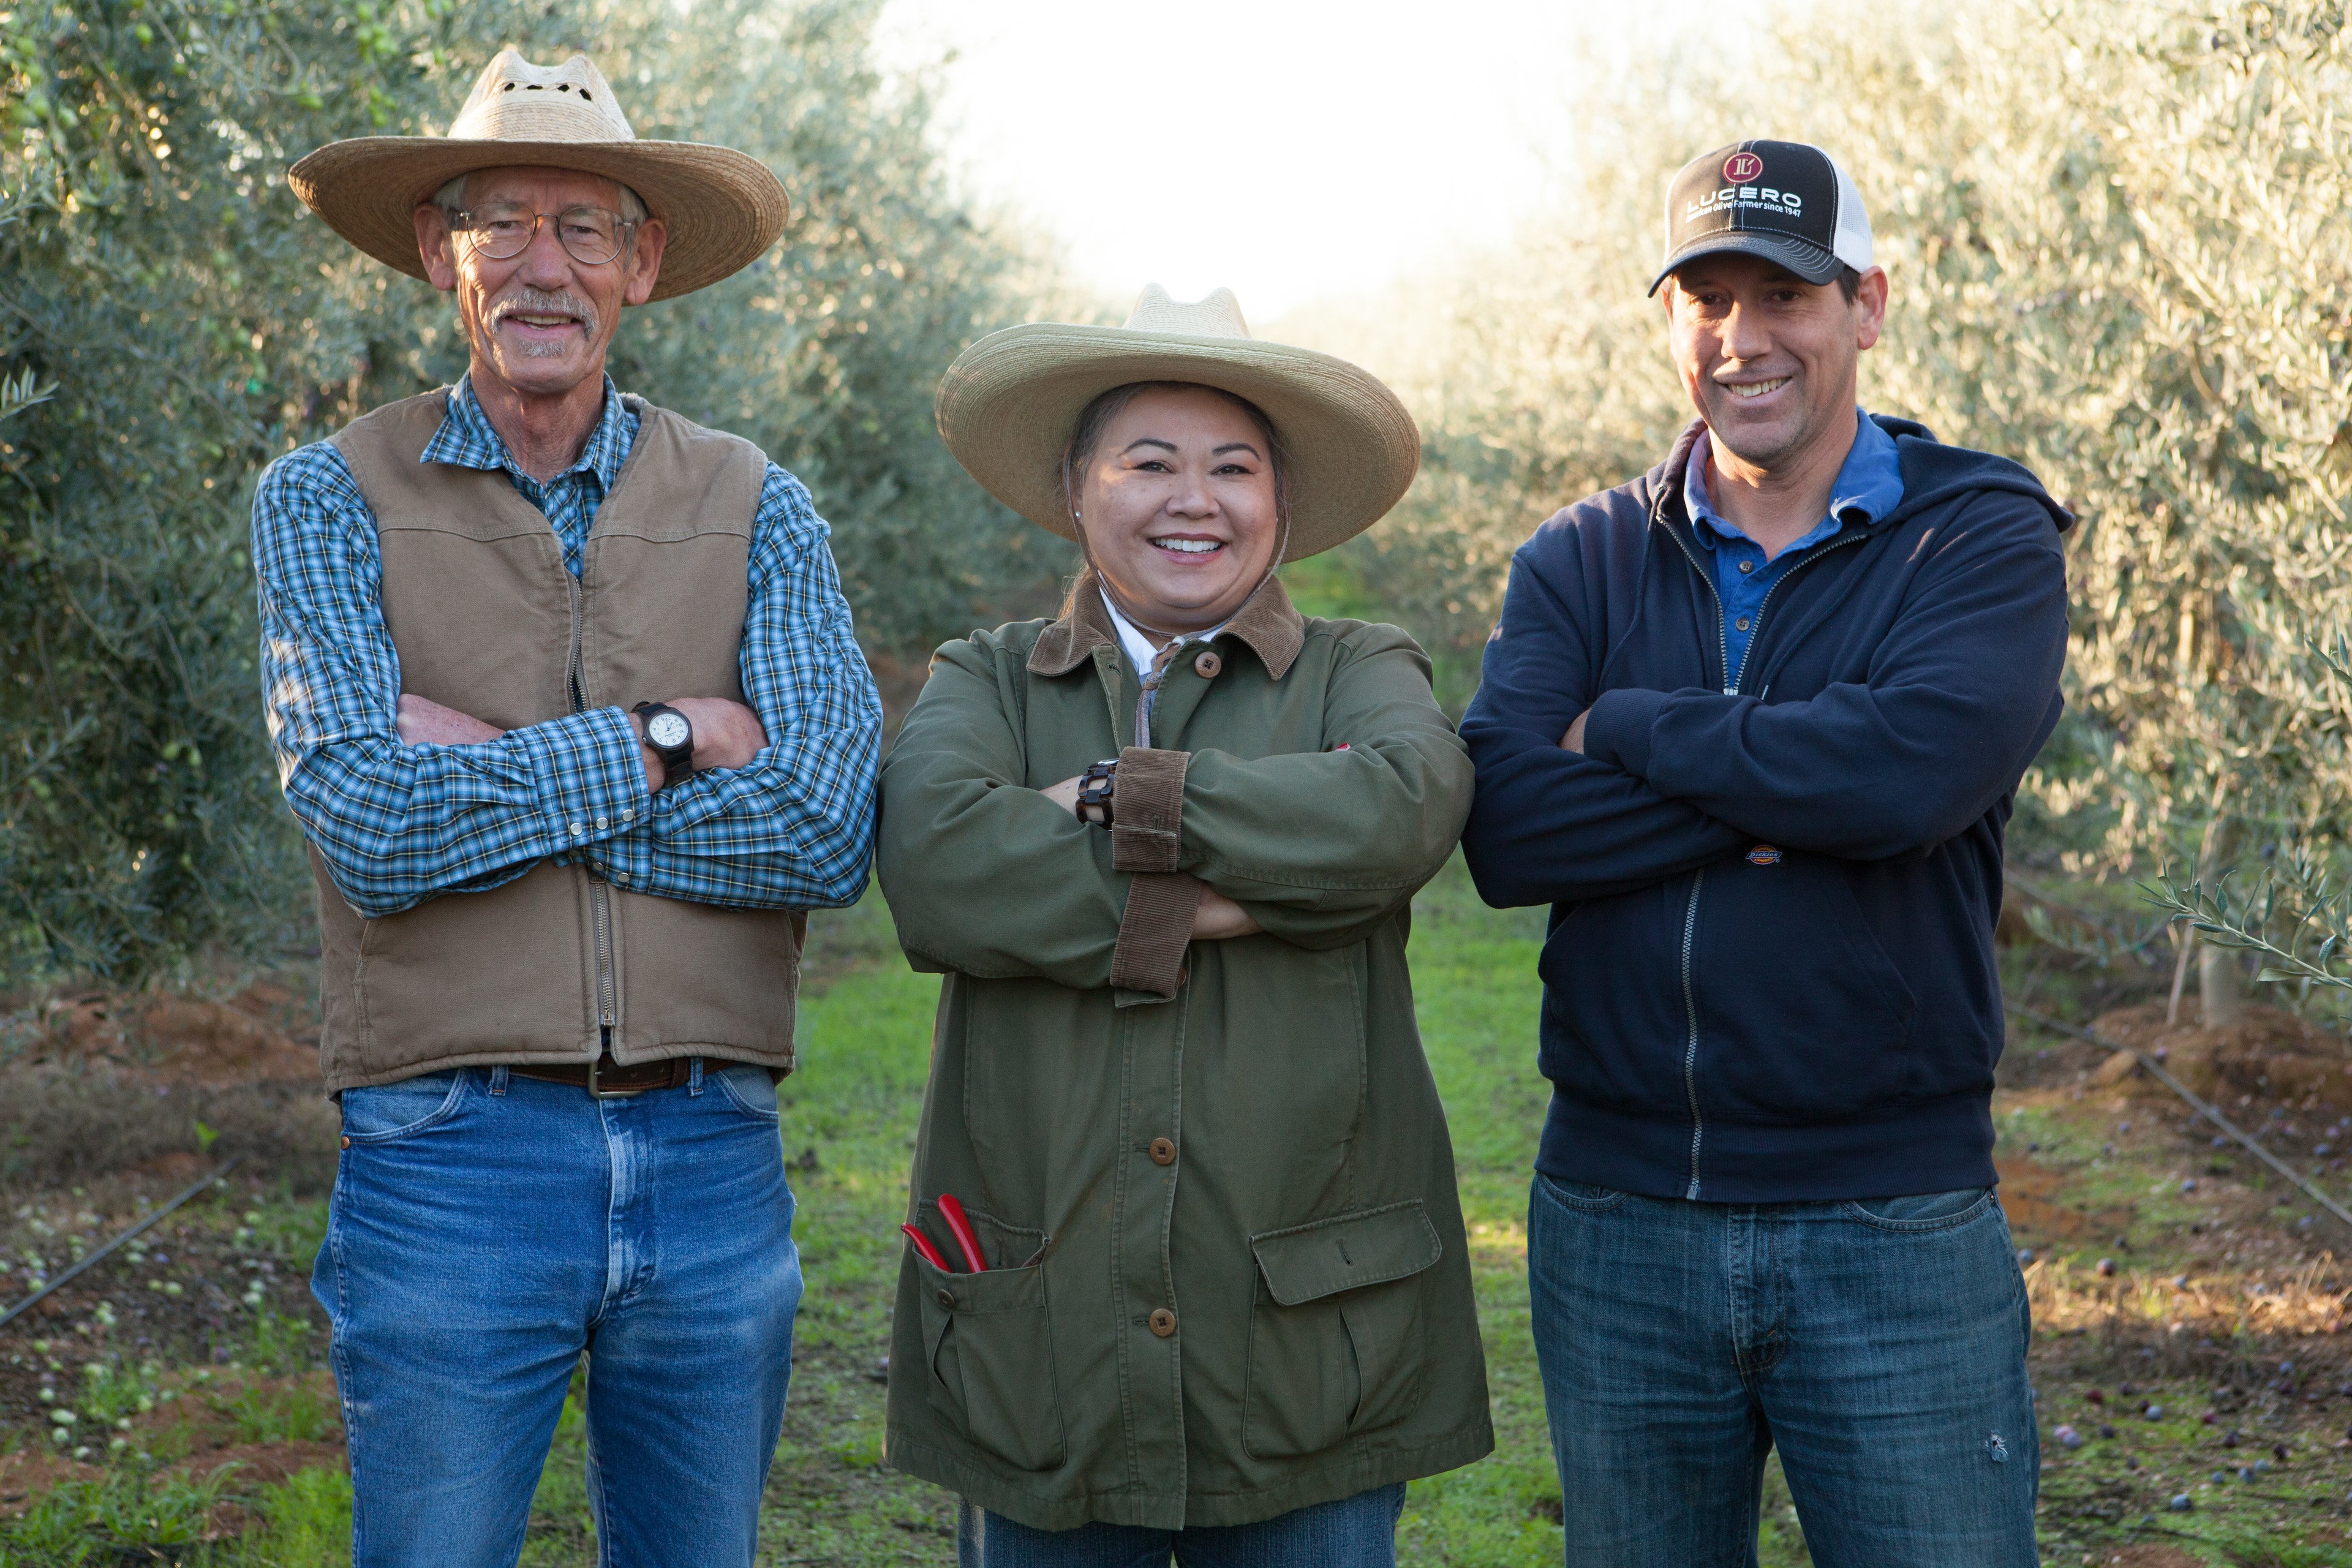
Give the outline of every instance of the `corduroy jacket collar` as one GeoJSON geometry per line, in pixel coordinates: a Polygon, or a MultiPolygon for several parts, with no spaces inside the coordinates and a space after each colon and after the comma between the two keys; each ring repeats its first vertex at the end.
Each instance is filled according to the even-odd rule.
{"type": "MultiPolygon", "coordinates": [[[[1026,664],[1030,671],[1053,678],[1066,674],[1086,661],[1097,646],[1118,647],[1118,637],[1107,612],[1096,574],[1089,568],[1071,593],[1071,609],[1040,636],[1026,664]]],[[[1219,638],[1235,637],[1255,651],[1273,679],[1282,679],[1304,643],[1304,618],[1291,603],[1279,579],[1270,577],[1219,631],[1219,638]]]]}

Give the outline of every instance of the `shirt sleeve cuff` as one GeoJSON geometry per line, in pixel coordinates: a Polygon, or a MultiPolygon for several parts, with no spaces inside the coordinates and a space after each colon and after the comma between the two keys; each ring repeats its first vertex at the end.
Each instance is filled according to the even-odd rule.
{"type": "Polygon", "coordinates": [[[1670,694],[1643,689],[1619,689],[1602,694],[1591,706],[1587,716],[1584,741],[1585,754],[1614,764],[1638,776],[1646,778],[1650,765],[1654,725],[1670,694]]]}
{"type": "Polygon", "coordinates": [[[541,810],[559,841],[574,850],[633,830],[652,807],[635,726],[621,709],[601,708],[510,732],[524,745],[541,810]]]}
{"type": "Polygon", "coordinates": [[[1177,871],[1181,846],[1181,813],[1184,779],[1190,758],[1187,752],[1128,746],[1120,753],[1114,794],[1112,835],[1115,868],[1142,874],[1163,874],[1177,871]]]}
{"type": "Polygon", "coordinates": [[[1187,873],[1148,873],[1136,876],[1130,885],[1111,962],[1110,984],[1118,990],[1148,993],[1162,998],[1172,996],[1182,984],[1184,961],[1203,884],[1187,873]]]}

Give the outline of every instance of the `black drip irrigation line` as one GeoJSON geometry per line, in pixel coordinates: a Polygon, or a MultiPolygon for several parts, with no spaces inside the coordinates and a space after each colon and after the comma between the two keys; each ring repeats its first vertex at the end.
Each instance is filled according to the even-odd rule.
{"type": "Polygon", "coordinates": [[[241,1156],[232,1158],[215,1171],[178,1194],[160,1208],[80,1260],[30,1296],[0,1315],[0,1328],[6,1325],[115,1251],[125,1243],[142,1234],[225,1176],[240,1163],[241,1156]]]}
{"type": "Polygon", "coordinates": [[[2095,1033],[2012,1004],[2005,1004],[2006,1011],[2038,1026],[2064,1034],[2127,1056],[2217,1127],[2283,1176],[2334,1216],[2352,1227],[2352,1212],[2335,1201],[2253,1138],[2232,1124],[2215,1108],[2192,1092],[2151,1056],[2106,1038],[2095,1033]]]}

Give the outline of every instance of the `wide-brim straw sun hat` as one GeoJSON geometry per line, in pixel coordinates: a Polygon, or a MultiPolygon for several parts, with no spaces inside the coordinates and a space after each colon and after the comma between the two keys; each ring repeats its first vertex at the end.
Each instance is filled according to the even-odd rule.
{"type": "Polygon", "coordinates": [[[1077,538],[1062,467],[1079,414],[1103,392],[1137,382],[1192,382],[1244,397],[1265,412],[1283,449],[1291,528],[1285,559],[1297,560],[1334,547],[1370,527],[1395,505],[1417,472],[1421,446],[1417,426],[1393,392],[1367,371],[1334,356],[1251,337],[1234,293],[1221,288],[1196,303],[1177,302],[1156,283],[1144,290],[1125,325],[1117,328],[1065,323],[1032,323],[999,331],[973,344],[946,371],[934,401],[938,427],[952,456],[989,493],[1031,521],[1068,540],[1077,538]]]}
{"type": "Polygon", "coordinates": [[[414,226],[414,210],[450,180],[488,167],[552,166],[600,175],[629,186],[667,233],[652,300],[676,297],[718,281],[754,260],[775,242],[789,215],[789,201],[778,178],[761,161],[731,149],[699,143],[638,140],[604,77],[585,56],[575,55],[556,67],[536,67],[509,48],[488,63],[446,136],[368,136],[334,142],[305,156],[288,173],[290,188],[341,237],[377,260],[416,278],[426,277],[414,226]]]}

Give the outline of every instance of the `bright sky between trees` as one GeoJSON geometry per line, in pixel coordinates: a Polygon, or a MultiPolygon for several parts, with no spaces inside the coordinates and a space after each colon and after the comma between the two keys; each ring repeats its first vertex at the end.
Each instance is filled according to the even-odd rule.
{"type": "Polygon", "coordinates": [[[1574,153],[1578,88],[1620,63],[1634,35],[1680,31],[1727,46],[1755,8],[1708,0],[1193,0],[1181,6],[1066,0],[888,0],[880,39],[886,62],[910,67],[954,51],[940,126],[943,148],[975,193],[1003,202],[1060,237],[1079,283],[1119,301],[1158,280],[1181,300],[1230,285],[1255,324],[1318,299],[1363,294],[1456,250],[1496,244],[1557,188],[1559,162],[1574,153]]]}

